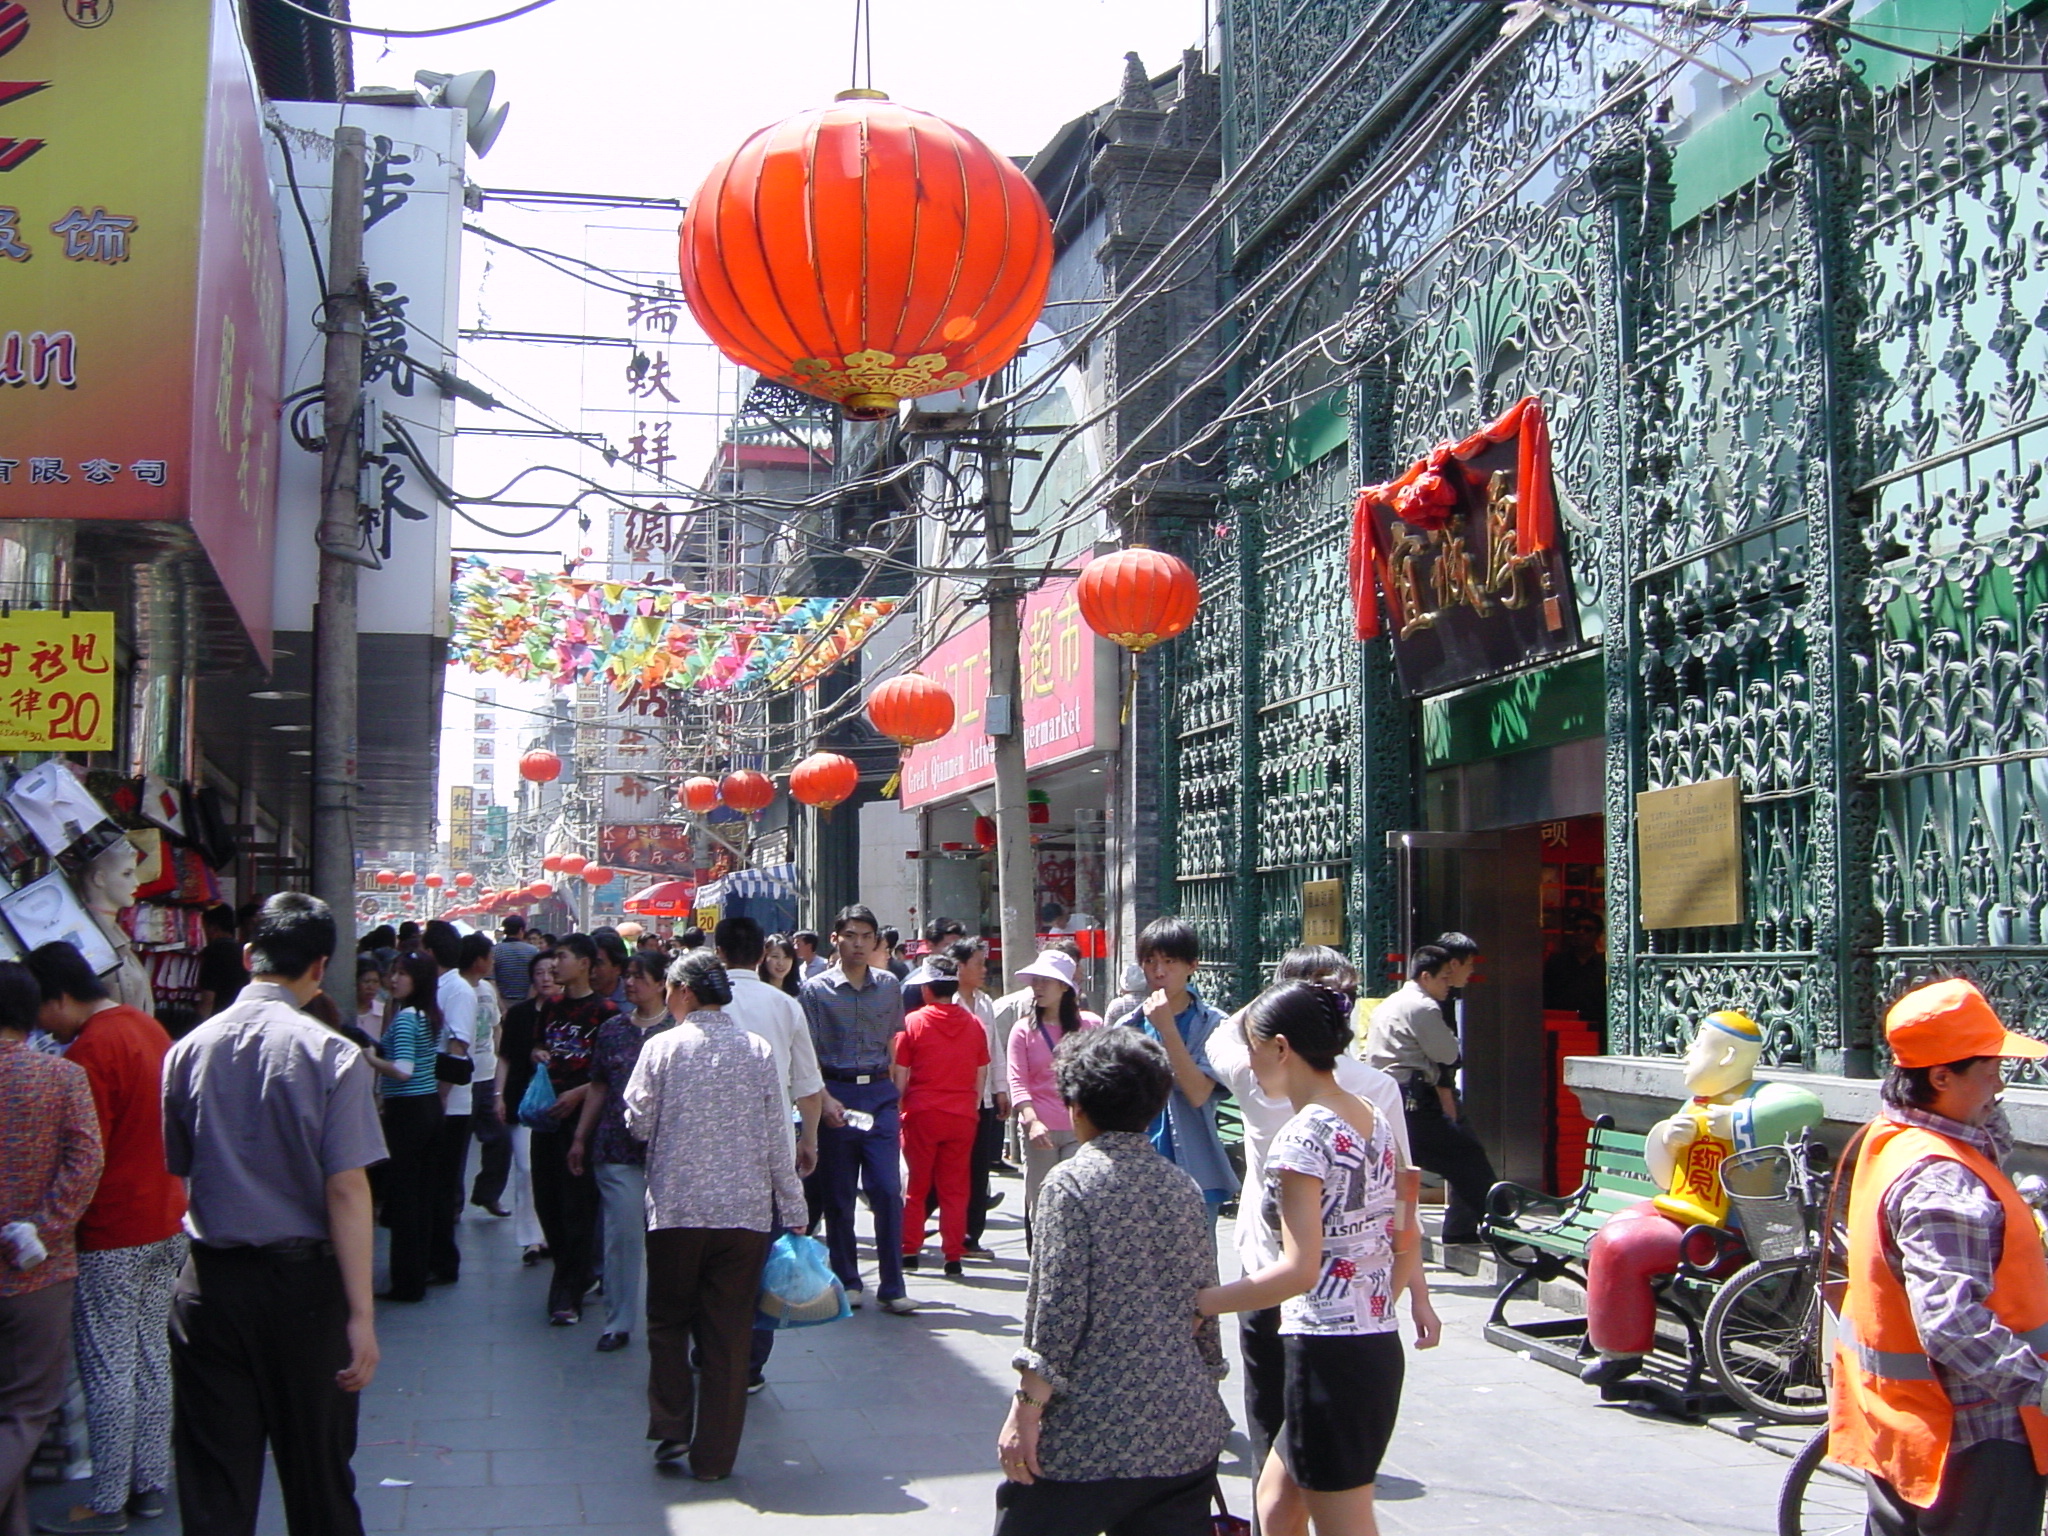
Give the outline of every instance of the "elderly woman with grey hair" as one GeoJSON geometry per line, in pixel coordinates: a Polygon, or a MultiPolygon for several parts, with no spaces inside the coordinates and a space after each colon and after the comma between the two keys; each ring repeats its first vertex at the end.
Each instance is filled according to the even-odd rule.
{"type": "Polygon", "coordinates": [[[795,1167],[787,1095],[770,1046],[723,1011],[733,998],[731,981],[712,950],[687,951],[668,971],[668,1012],[679,1022],[645,1042],[625,1090],[625,1128],[646,1144],[646,1237],[650,1426],[657,1464],[689,1460],[691,1473],[701,1481],[718,1481],[732,1472],[744,1422],[752,1332],[763,1265],[775,1232],[804,1225],[805,1201],[795,1167]],[[701,1371],[692,1365],[693,1338],[701,1358],[701,1371]]]}
{"type": "Polygon", "coordinates": [[[1231,1425],[1217,1386],[1225,1371],[1219,1331],[1212,1318],[1190,1327],[1196,1294],[1215,1283],[1217,1264],[1202,1193],[1190,1176],[1158,1155],[1146,1132],[1173,1088],[1172,1068],[1162,1046],[1131,1028],[1115,1027],[1077,1032],[1061,1042],[1054,1066],[1059,1094],[1071,1114],[1080,1150],[1049,1173],[1039,1192],[1023,1345],[1013,1359],[1021,1380],[997,1446],[1006,1480],[998,1490],[996,1536],[1208,1536],[1207,1510],[1216,1493],[1215,1464],[1231,1425]]]}

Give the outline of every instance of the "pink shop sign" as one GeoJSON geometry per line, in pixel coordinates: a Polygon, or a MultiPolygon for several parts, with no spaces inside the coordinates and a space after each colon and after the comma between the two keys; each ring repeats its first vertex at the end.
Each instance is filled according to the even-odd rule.
{"type": "MultiPolygon", "coordinates": [[[[1022,720],[1028,769],[1036,770],[1116,747],[1118,734],[1119,653],[1110,643],[1093,634],[1080,617],[1073,578],[1051,581],[1026,598],[1021,617],[1022,720]]],[[[905,808],[943,801],[992,784],[994,777],[994,742],[985,732],[985,710],[989,684],[989,636],[985,618],[926,654],[916,669],[942,684],[955,699],[956,723],[946,736],[912,750],[904,761],[900,801],[905,808]]]]}

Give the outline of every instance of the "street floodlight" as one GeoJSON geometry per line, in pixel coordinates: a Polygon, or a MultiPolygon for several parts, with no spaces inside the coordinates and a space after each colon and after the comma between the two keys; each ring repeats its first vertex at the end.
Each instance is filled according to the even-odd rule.
{"type": "Polygon", "coordinates": [[[496,72],[485,69],[452,75],[426,70],[417,71],[414,78],[427,94],[430,104],[464,110],[467,117],[466,138],[472,150],[480,157],[488,153],[502,131],[510,103],[493,104],[496,72]]]}

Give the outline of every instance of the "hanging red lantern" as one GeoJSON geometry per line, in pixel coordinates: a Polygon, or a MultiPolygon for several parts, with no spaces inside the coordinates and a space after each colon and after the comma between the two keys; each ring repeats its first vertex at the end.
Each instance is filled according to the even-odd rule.
{"type": "Polygon", "coordinates": [[[395,886],[398,882],[398,873],[390,870],[379,870],[375,876],[375,881],[379,886],[386,887],[395,886]]]}
{"type": "Polygon", "coordinates": [[[824,106],[758,131],[712,171],[689,205],[680,227],[680,275],[692,317],[730,359],[796,389],[837,402],[851,419],[892,416],[900,400],[950,390],[990,375],[1017,353],[1042,309],[1053,255],[1052,227],[1041,198],[1016,165],[963,129],[871,90],[851,90],[824,106]]]}
{"type": "Polygon", "coordinates": [[[436,873],[430,873],[423,878],[423,883],[428,889],[439,890],[444,884],[444,877],[436,873]]]}
{"type": "Polygon", "coordinates": [[[543,881],[533,883],[525,888],[526,895],[535,900],[546,900],[554,894],[554,887],[548,883],[543,881]]]}
{"type": "Polygon", "coordinates": [[[574,854],[560,855],[558,867],[561,873],[574,876],[583,872],[589,862],[582,856],[574,854]]]}
{"type": "Polygon", "coordinates": [[[955,701],[942,685],[921,673],[911,672],[885,680],[869,693],[865,709],[876,730],[906,749],[944,737],[953,727],[955,719],[955,701]]]}
{"type": "Polygon", "coordinates": [[[1027,797],[1027,820],[1029,824],[1036,825],[1049,824],[1051,815],[1050,796],[1045,790],[1030,790],[1027,797]]]}
{"type": "Polygon", "coordinates": [[[404,871],[397,875],[397,884],[403,887],[411,887],[418,883],[419,877],[417,873],[412,871],[404,871]]]}
{"type": "Polygon", "coordinates": [[[705,776],[694,776],[685,780],[678,793],[678,801],[685,809],[698,816],[707,815],[719,802],[720,787],[718,781],[705,776]]]}
{"type": "Polygon", "coordinates": [[[606,867],[595,865],[586,865],[581,872],[581,878],[590,885],[599,886],[610,882],[614,877],[614,871],[606,867]]]}
{"type": "Polygon", "coordinates": [[[859,769],[852,760],[838,753],[816,752],[799,762],[789,773],[789,791],[800,803],[821,809],[829,809],[846,801],[858,787],[859,769]]]}
{"type": "Polygon", "coordinates": [[[997,844],[997,827],[993,818],[985,815],[976,816],[973,826],[973,835],[977,845],[984,850],[992,850],[997,844]]]}
{"type": "Polygon", "coordinates": [[[476,877],[471,872],[458,873],[454,878],[455,885],[466,889],[474,886],[476,877]]]}
{"type": "Polygon", "coordinates": [[[561,868],[561,855],[550,854],[543,857],[542,866],[543,870],[549,872],[559,872],[561,868]]]}
{"type": "Polygon", "coordinates": [[[1191,567],[1171,554],[1136,546],[1093,560],[1083,569],[1076,584],[1076,597],[1083,619],[1094,632],[1137,654],[1187,631],[1196,615],[1199,597],[1197,580],[1191,567]]]}
{"type": "Polygon", "coordinates": [[[519,761],[519,773],[524,780],[537,783],[549,783],[559,778],[563,766],[561,758],[555,753],[542,749],[535,749],[524,754],[519,761]]]}
{"type": "Polygon", "coordinates": [[[773,803],[776,792],[773,782],[764,774],[752,769],[742,769],[728,774],[719,787],[720,795],[729,807],[746,815],[756,815],[773,803]]]}

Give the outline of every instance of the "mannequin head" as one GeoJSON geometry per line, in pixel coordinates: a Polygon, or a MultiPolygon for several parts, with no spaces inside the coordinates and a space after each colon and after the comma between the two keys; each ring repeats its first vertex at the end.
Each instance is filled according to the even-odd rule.
{"type": "Polygon", "coordinates": [[[87,904],[95,913],[110,917],[134,903],[139,881],[139,854],[124,837],[105,850],[88,865],[84,877],[84,896],[87,904]]]}
{"type": "Polygon", "coordinates": [[[1761,1029],[1751,1020],[1737,1012],[1723,1010],[1704,1017],[1685,1059],[1684,1081],[1687,1092],[1694,1097],[1711,1098],[1739,1089],[1752,1080],[1762,1049],[1761,1029]]]}

